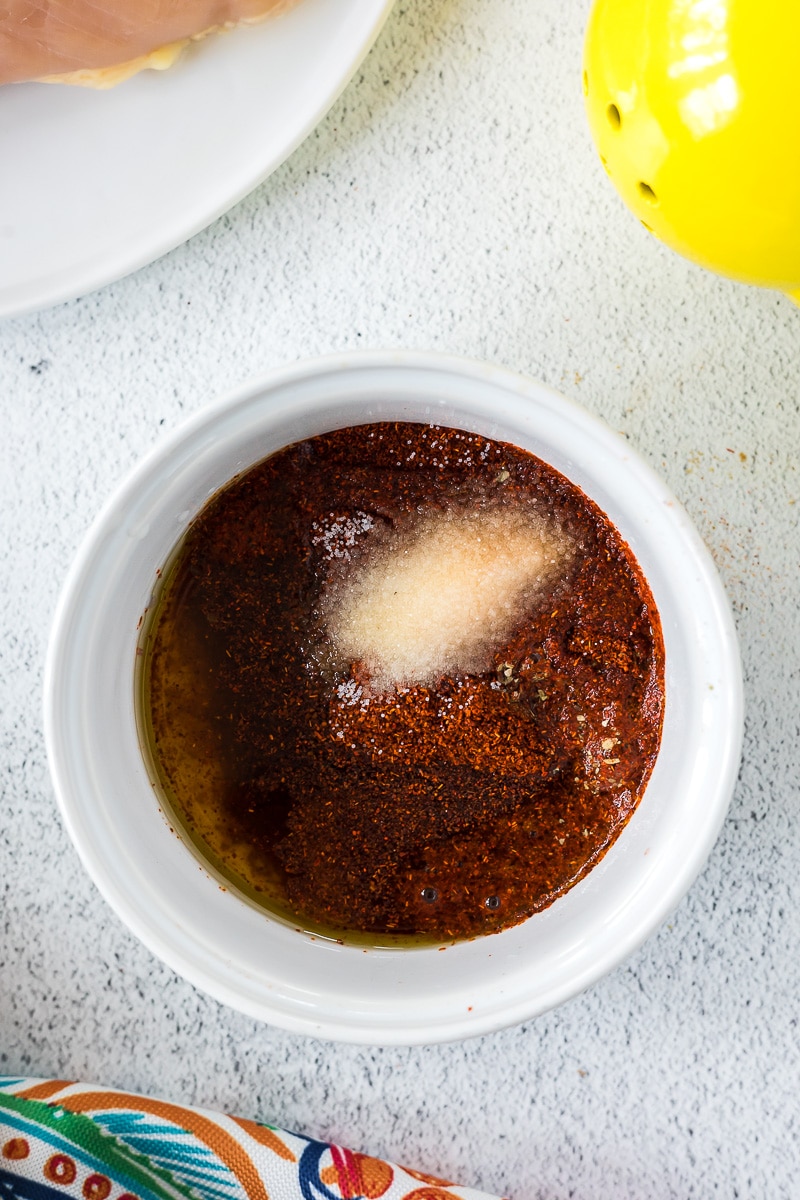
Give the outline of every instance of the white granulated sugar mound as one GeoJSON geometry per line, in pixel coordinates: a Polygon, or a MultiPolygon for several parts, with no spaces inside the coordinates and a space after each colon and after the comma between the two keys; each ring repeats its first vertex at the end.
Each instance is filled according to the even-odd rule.
{"type": "Polygon", "coordinates": [[[481,672],[492,668],[494,652],[519,628],[529,609],[563,565],[569,550],[562,536],[539,517],[519,509],[496,508],[483,511],[453,511],[438,513],[351,566],[326,602],[327,624],[335,659],[343,668],[358,660],[367,667],[374,687],[383,690],[395,685],[432,684],[444,675],[481,672]]]}

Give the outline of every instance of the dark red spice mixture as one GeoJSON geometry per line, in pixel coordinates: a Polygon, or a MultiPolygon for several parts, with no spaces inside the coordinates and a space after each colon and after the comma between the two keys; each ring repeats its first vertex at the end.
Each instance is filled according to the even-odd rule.
{"type": "Polygon", "coordinates": [[[236,869],[270,906],[310,928],[333,934],[416,935],[441,940],[499,931],[546,907],[582,877],[614,842],[640,798],[659,749],[664,689],[663,650],[658,614],[631,552],[598,508],[562,476],[525,451],[464,432],[414,424],[374,424],[333,432],[289,447],[238,478],[212,500],[189,531],[150,638],[149,717],[159,772],[183,818],[223,861],[226,843],[246,845],[249,867],[236,869]],[[320,588],[331,569],[346,569],[348,521],[394,529],[423,510],[472,502],[532,505],[562,528],[575,548],[568,569],[508,643],[497,648],[491,673],[443,678],[435,687],[412,686],[380,697],[360,689],[359,663],[346,675],[320,666],[320,588]],[[227,834],[218,845],[189,801],[193,775],[181,765],[186,762],[217,762],[227,834]],[[175,702],[174,676],[192,665],[197,711],[175,702]]]}

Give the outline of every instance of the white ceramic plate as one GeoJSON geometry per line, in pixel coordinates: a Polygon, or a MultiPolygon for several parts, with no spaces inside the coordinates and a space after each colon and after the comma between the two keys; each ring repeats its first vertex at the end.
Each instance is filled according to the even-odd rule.
{"type": "Polygon", "coordinates": [[[106,92],[33,83],[0,87],[0,316],[16,314],[77,297],[149,263],[209,224],[254,188],[290,154],[327,112],[369,49],[392,5],[392,0],[304,0],[282,17],[197,44],[168,72],[148,71],[106,92]]]}
{"type": "Polygon", "coordinates": [[[113,908],[142,941],[176,970],[223,1002],[289,1030],[354,1042],[405,1043],[442,1041],[482,1033],[534,1016],[576,994],[628,956],[677,904],[706,860],[727,809],[739,762],[742,728],[741,670],[733,622],[716,571],[686,513],[628,444],[591,415],[538,383],[488,365],[430,355],[395,352],[343,356],[279,370],[199,414],[156,447],[109,502],[84,543],[63,592],[54,624],[45,680],[45,733],[61,814],[86,866],[113,908]],[[364,949],[309,936],[265,915],[217,881],[170,828],[158,805],[141,753],[134,711],[134,672],[140,620],[162,567],[186,527],[208,498],[231,477],[283,446],[319,432],[375,420],[439,422],[509,441],[542,457],[589,493],[618,527],[649,581],[661,617],[666,653],[666,710],[660,754],[644,797],[616,843],[586,878],[545,911],[502,933],[439,949],[364,949]]]}

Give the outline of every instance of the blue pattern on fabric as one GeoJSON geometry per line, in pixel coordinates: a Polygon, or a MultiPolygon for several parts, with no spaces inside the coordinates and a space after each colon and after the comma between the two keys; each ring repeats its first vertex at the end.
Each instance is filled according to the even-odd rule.
{"type": "MultiPolygon", "coordinates": [[[[80,1161],[91,1170],[102,1173],[108,1169],[102,1160],[87,1152],[72,1141],[60,1137],[47,1128],[33,1121],[29,1121],[0,1107],[0,1125],[7,1125],[33,1138],[47,1143],[60,1152],[64,1153],[80,1161]]],[[[132,1190],[141,1191],[140,1185],[132,1190]]]]}
{"type": "MultiPolygon", "coordinates": [[[[109,1171],[108,1164],[85,1150],[73,1141],[59,1137],[46,1127],[34,1121],[29,1121],[0,1106],[0,1125],[6,1125],[32,1138],[37,1139],[50,1145],[55,1149],[72,1157],[93,1171],[101,1174],[109,1171]]],[[[141,1182],[117,1166],[114,1170],[115,1178],[120,1187],[137,1195],[142,1200],[158,1200],[158,1195],[141,1182]]],[[[54,1193],[48,1188],[48,1194],[63,1196],[63,1192],[54,1193]]],[[[10,1178],[17,1179],[16,1175],[11,1176],[4,1172],[10,1178]]]]}
{"type": "Polygon", "coordinates": [[[44,1184],[8,1172],[0,1166],[0,1200],[55,1200],[59,1197],[63,1197],[63,1190],[58,1190],[44,1184]]]}
{"type": "Polygon", "coordinates": [[[323,1155],[329,1148],[329,1144],[310,1140],[302,1153],[298,1167],[299,1183],[304,1200],[319,1200],[320,1196],[324,1200],[341,1200],[341,1197],[327,1188],[320,1178],[319,1165],[323,1155]]]}
{"type": "Polygon", "coordinates": [[[154,1122],[145,1114],[137,1112],[106,1112],[93,1115],[93,1120],[108,1133],[118,1138],[135,1152],[145,1155],[150,1161],[181,1179],[191,1188],[198,1190],[198,1180],[202,1185],[201,1192],[205,1200],[239,1200],[241,1189],[238,1182],[210,1149],[198,1144],[193,1134],[178,1126],[154,1122]]]}

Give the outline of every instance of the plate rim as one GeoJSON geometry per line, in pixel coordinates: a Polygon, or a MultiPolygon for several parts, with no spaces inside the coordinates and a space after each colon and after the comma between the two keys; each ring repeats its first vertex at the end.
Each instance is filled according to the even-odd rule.
{"type": "Polygon", "coordinates": [[[150,241],[143,237],[134,242],[128,254],[119,250],[108,266],[93,262],[86,268],[78,268],[65,283],[62,271],[29,282],[13,285],[7,292],[0,286],[0,319],[12,318],[49,309],[59,304],[82,298],[151,264],[188,241],[232,209],[283,165],[321,122],[348,86],[377,39],[394,6],[395,0],[366,0],[373,10],[366,9],[367,19],[335,87],[323,95],[289,139],[260,162],[226,198],[178,230],[179,222],[173,221],[168,231],[150,241]]]}

